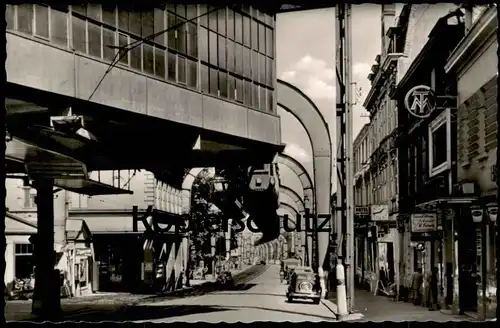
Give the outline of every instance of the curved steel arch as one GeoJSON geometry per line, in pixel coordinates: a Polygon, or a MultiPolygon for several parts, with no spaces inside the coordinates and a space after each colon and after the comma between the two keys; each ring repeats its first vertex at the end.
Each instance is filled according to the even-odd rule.
{"type": "Polygon", "coordinates": [[[282,194],[286,195],[292,199],[295,203],[300,214],[303,215],[305,214],[305,206],[304,202],[298,193],[296,192],[291,188],[283,185],[280,185],[280,194],[282,194]]]}
{"type": "MultiPolygon", "coordinates": [[[[302,125],[306,131],[311,141],[313,156],[314,179],[315,195],[313,213],[330,215],[331,211],[330,207],[331,187],[332,155],[332,145],[327,123],[319,110],[309,97],[296,87],[284,81],[278,79],[277,84],[277,104],[293,115],[302,125]]],[[[329,232],[318,232],[318,268],[321,275],[323,272],[323,266],[328,248],[329,238],[329,232]]]]}
{"type": "MultiPolygon", "coordinates": [[[[278,157],[278,163],[286,166],[292,170],[296,174],[300,181],[302,185],[304,196],[306,196],[311,200],[311,204],[315,204],[315,200],[313,190],[314,187],[313,182],[309,174],[303,165],[298,161],[292,157],[281,152],[278,157]]],[[[315,209],[310,209],[312,213],[315,209]]]]}

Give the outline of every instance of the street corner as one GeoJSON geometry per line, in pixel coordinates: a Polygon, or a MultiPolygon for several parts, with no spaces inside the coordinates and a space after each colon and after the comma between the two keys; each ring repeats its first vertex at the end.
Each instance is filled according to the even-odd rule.
{"type": "Polygon", "coordinates": [[[338,308],[336,304],[331,301],[327,299],[321,299],[321,304],[325,306],[335,317],[337,321],[351,321],[362,320],[364,317],[364,315],[360,313],[353,313],[345,315],[342,316],[338,314],[338,308]]]}

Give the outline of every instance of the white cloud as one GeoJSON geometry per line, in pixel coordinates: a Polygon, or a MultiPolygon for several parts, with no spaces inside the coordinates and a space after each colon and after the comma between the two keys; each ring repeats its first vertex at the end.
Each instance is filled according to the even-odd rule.
{"type": "Polygon", "coordinates": [[[309,153],[304,150],[303,148],[298,145],[294,143],[289,143],[291,144],[287,144],[285,148],[284,153],[288,155],[302,163],[309,162],[311,161],[311,157],[309,153]]]}
{"type": "Polygon", "coordinates": [[[366,79],[368,75],[371,70],[371,65],[365,62],[359,62],[354,64],[352,69],[353,73],[353,75],[359,78],[366,79]]]}
{"type": "Polygon", "coordinates": [[[326,62],[322,60],[309,55],[305,55],[288,70],[281,75],[281,79],[282,79],[295,85],[301,89],[309,96],[314,99],[326,99],[333,100],[335,97],[335,69],[327,67],[326,62]]]}

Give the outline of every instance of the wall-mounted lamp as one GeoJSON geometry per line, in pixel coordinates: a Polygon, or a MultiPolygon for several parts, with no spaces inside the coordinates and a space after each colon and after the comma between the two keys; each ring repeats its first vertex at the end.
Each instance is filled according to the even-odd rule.
{"type": "Polygon", "coordinates": [[[495,223],[497,219],[498,208],[498,204],[496,203],[490,203],[486,205],[487,214],[488,214],[490,222],[491,222],[495,223]]]}
{"type": "Polygon", "coordinates": [[[483,218],[484,211],[480,206],[474,205],[475,206],[471,206],[470,210],[471,210],[472,219],[474,223],[481,223],[483,218]]]}

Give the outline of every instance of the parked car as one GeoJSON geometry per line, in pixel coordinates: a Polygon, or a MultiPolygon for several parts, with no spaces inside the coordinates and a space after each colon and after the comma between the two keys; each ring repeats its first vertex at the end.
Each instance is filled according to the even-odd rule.
{"type": "Polygon", "coordinates": [[[284,275],[284,279],[288,281],[295,268],[299,266],[300,265],[300,261],[297,259],[288,259],[283,261],[283,267],[284,275]]]}
{"type": "Polygon", "coordinates": [[[303,270],[295,270],[292,274],[290,278],[289,286],[286,292],[286,297],[290,303],[295,299],[309,299],[313,300],[314,304],[319,304],[321,296],[321,289],[319,275],[313,272],[306,272],[303,270]]]}
{"type": "Polygon", "coordinates": [[[262,265],[266,265],[266,261],[265,260],[261,260],[260,263],[262,265]]]}
{"type": "Polygon", "coordinates": [[[225,287],[230,287],[234,286],[234,280],[232,276],[231,272],[227,271],[223,271],[217,276],[217,280],[216,281],[220,286],[225,287]]]}

